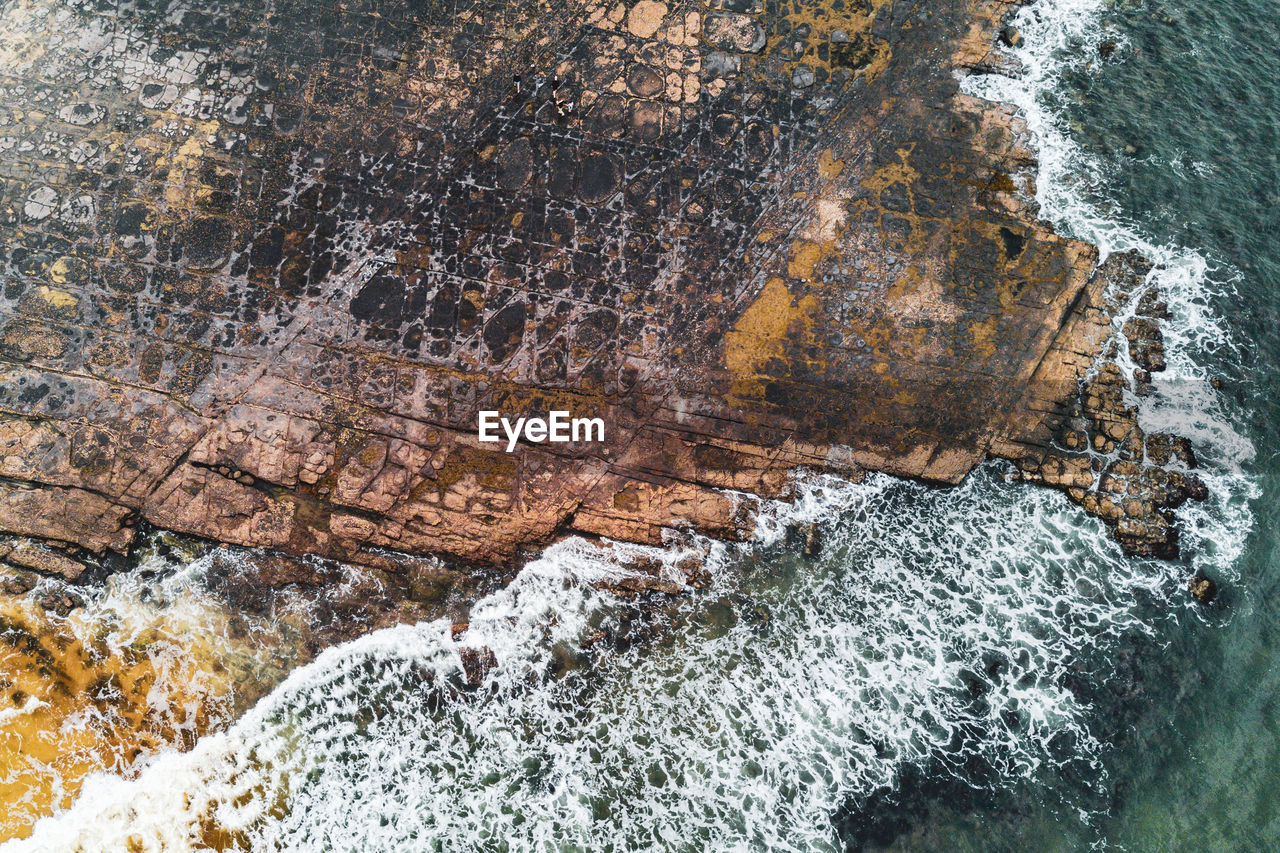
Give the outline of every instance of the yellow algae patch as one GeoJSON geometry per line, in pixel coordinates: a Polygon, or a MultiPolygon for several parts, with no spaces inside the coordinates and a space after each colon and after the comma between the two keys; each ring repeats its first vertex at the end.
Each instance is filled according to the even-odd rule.
{"type": "Polygon", "coordinates": [[[95,771],[125,771],[136,756],[172,744],[189,747],[211,722],[194,683],[183,691],[180,679],[167,678],[162,685],[149,650],[161,638],[155,633],[141,633],[126,646],[110,649],[104,639],[83,641],[71,629],[56,624],[34,605],[9,601],[0,606],[0,805],[0,840],[26,836],[37,819],[71,804],[84,778],[95,771]]]}
{"type": "Polygon", "coordinates": [[[970,349],[970,358],[992,359],[997,353],[997,330],[1000,316],[992,315],[985,319],[974,323],[971,328],[972,345],[970,349]]]}
{"type": "Polygon", "coordinates": [[[877,192],[881,191],[894,184],[899,182],[905,185],[909,192],[921,175],[910,163],[910,159],[915,147],[915,142],[896,150],[896,154],[899,162],[888,164],[872,172],[862,182],[867,189],[877,192]]]}
{"type": "Polygon", "coordinates": [[[831,252],[831,246],[808,240],[798,240],[793,242],[791,255],[788,265],[788,273],[790,277],[807,281],[812,281],[814,277],[814,268],[823,258],[831,252]]]}
{"type": "Polygon", "coordinates": [[[796,40],[792,33],[799,31],[808,32],[806,49],[783,64],[783,69],[789,73],[799,67],[822,68],[830,73],[842,68],[873,81],[888,67],[892,51],[892,43],[872,36],[872,25],[877,14],[891,0],[871,0],[865,3],[849,3],[837,8],[827,3],[802,4],[785,4],[780,11],[790,24],[790,31],[784,35],[773,36],[771,40],[796,40]],[[826,60],[817,55],[816,45],[827,41],[830,45],[826,60]]]}
{"type": "Polygon", "coordinates": [[[164,589],[127,576],[111,578],[107,587],[93,591],[94,600],[62,617],[28,597],[0,594],[0,842],[28,836],[37,820],[72,805],[88,775],[101,772],[129,775],[137,768],[137,760],[162,748],[190,749],[201,735],[230,720],[236,705],[280,680],[286,670],[263,661],[263,649],[286,653],[295,651],[269,628],[250,643],[245,633],[248,623],[193,589],[164,589]]]}
{"type": "Polygon", "coordinates": [[[79,298],[70,293],[43,285],[35,288],[34,292],[36,296],[45,302],[54,310],[60,312],[68,312],[73,310],[78,306],[79,298]]]}
{"type": "Polygon", "coordinates": [[[77,276],[77,272],[83,272],[86,268],[85,263],[80,259],[64,255],[54,262],[49,269],[49,278],[57,284],[65,284],[77,276]]]}
{"type": "Polygon", "coordinates": [[[820,153],[818,166],[820,175],[827,180],[834,180],[844,171],[845,165],[844,161],[835,157],[831,149],[827,148],[820,153]]]}
{"type": "Polygon", "coordinates": [[[209,197],[211,190],[200,182],[199,173],[209,139],[217,133],[221,123],[215,120],[193,123],[187,137],[175,148],[166,134],[168,127],[179,122],[185,125],[188,120],[169,110],[153,122],[151,128],[154,133],[141,136],[134,143],[137,147],[157,153],[156,170],[168,170],[164,195],[165,201],[173,207],[185,209],[193,207],[200,201],[209,197]]]}
{"type": "Polygon", "coordinates": [[[758,397],[763,395],[763,385],[758,378],[773,360],[788,360],[788,343],[802,346],[814,343],[813,326],[822,305],[815,295],[807,295],[796,301],[782,278],[775,277],[768,280],[757,299],[740,317],[733,330],[726,335],[725,350],[726,365],[734,376],[733,395],[740,397],[758,397]]]}

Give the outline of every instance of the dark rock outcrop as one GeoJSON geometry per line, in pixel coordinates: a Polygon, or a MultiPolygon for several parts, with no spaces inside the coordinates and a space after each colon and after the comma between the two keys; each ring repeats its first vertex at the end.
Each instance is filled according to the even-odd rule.
{"type": "Polygon", "coordinates": [[[1195,599],[1203,605],[1210,605],[1216,600],[1218,592],[1217,586],[1212,580],[1202,573],[1197,573],[1188,581],[1188,588],[1195,599]]]}
{"type": "MultiPolygon", "coordinates": [[[[1024,479],[1063,490],[1075,502],[1104,521],[1127,553],[1172,558],[1177,552],[1177,532],[1171,511],[1189,500],[1207,498],[1207,486],[1193,471],[1197,463],[1189,440],[1166,434],[1146,434],[1138,423],[1138,410],[1124,399],[1126,392],[1148,393],[1151,373],[1165,370],[1163,338],[1156,320],[1168,315],[1156,289],[1146,289],[1138,301],[1135,316],[1124,323],[1123,332],[1131,359],[1138,365],[1133,385],[1116,361],[1114,348],[1103,353],[1094,370],[1079,385],[1079,391],[1068,398],[1065,415],[1045,420],[1046,444],[1040,452],[1027,452],[1018,461],[1024,479]]],[[[1145,281],[1152,266],[1135,253],[1111,257],[1111,280],[1117,287],[1110,297],[1117,311],[1145,281]]]]}

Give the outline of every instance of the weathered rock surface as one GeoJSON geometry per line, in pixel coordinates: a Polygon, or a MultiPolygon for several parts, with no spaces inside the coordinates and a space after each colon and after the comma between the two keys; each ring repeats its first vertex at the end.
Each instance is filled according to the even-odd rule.
{"type": "MultiPolygon", "coordinates": [[[[5,8],[0,36],[0,230],[0,533],[13,535],[0,561],[40,546],[54,572],[75,574],[62,558],[127,551],[141,522],[221,541],[386,567],[400,552],[499,562],[567,530],[653,543],[672,525],[733,537],[750,523],[751,497],[781,495],[793,469],[877,470],[954,484],[989,454],[1018,460],[1029,478],[1058,487],[1113,524],[1128,548],[1157,553],[1173,546],[1164,511],[1195,488],[1154,474],[1139,431],[1104,375],[1080,403],[1076,388],[1110,331],[1103,290],[1136,261],[1097,265],[1094,248],[1053,234],[1030,203],[1028,134],[1010,108],[962,96],[955,72],[1006,67],[994,45],[1011,3],[992,0],[686,3],[510,0],[500,10],[464,3],[305,0],[289,6],[214,2],[152,10],[75,0],[35,0],[5,8]],[[562,409],[606,421],[604,443],[492,445],[476,441],[478,410],[527,415],[562,409]],[[1105,470],[1058,440],[1078,432],[1124,450],[1105,470]]],[[[1131,337],[1135,362],[1158,370],[1154,333],[1144,324],[1131,337]]]]}
{"type": "MultiPolygon", "coordinates": [[[[1207,485],[1192,472],[1198,466],[1189,440],[1168,434],[1147,434],[1139,427],[1137,408],[1125,400],[1127,390],[1140,395],[1150,392],[1150,373],[1164,370],[1163,338],[1156,320],[1168,315],[1156,289],[1146,289],[1136,303],[1135,316],[1123,323],[1123,332],[1131,359],[1138,365],[1133,387],[1115,360],[1115,351],[1105,352],[1096,367],[1080,384],[1078,393],[1068,399],[1065,415],[1045,420],[1046,446],[1038,453],[1025,453],[1018,459],[1023,479],[1064,490],[1075,503],[1107,523],[1127,553],[1171,557],[1177,553],[1177,532],[1171,512],[1189,499],[1207,498],[1207,485]]],[[[1151,264],[1132,253],[1108,259],[1114,269],[1109,278],[1116,287],[1107,297],[1118,311],[1144,283],[1151,264]]]]}

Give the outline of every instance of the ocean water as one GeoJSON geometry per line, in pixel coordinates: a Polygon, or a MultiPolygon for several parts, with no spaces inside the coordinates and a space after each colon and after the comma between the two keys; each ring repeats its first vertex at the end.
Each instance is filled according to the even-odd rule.
{"type": "Polygon", "coordinates": [[[1111,252],[1137,247],[1161,263],[1153,274],[1176,313],[1166,330],[1170,367],[1141,411],[1145,424],[1192,436],[1212,495],[1180,511],[1185,555],[1177,562],[1126,559],[1095,522],[1055,493],[1013,482],[1004,465],[986,465],[958,489],[937,490],[876,476],[857,486],[822,477],[799,483],[799,501],[767,513],[749,547],[687,538],[664,550],[561,542],[524,568],[510,587],[481,600],[460,637],[443,621],[385,630],[321,654],[226,730],[203,737],[191,752],[160,752],[126,780],[105,773],[88,780],[78,801],[7,850],[232,849],[308,851],[507,850],[1243,851],[1280,849],[1280,634],[1276,529],[1280,252],[1277,239],[1280,5],[1252,0],[1104,3],[1093,0],[1043,0],[1021,13],[1023,77],[967,79],[967,90],[1021,105],[1043,153],[1037,182],[1043,217],[1111,252]],[[618,555],[674,566],[690,556],[709,567],[711,585],[655,616],[592,585],[622,572],[618,555]],[[818,521],[825,546],[816,558],[801,558],[785,533],[790,523],[818,521]],[[1186,577],[1200,569],[1221,583],[1220,601],[1202,609],[1185,593],[1186,577]],[[485,647],[493,656],[478,688],[466,689],[462,657],[485,647]]]}

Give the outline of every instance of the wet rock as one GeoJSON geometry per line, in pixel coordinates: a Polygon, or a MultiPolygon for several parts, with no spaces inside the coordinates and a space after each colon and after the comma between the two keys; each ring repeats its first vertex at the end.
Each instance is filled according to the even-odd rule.
{"type": "Polygon", "coordinates": [[[709,571],[707,571],[702,560],[691,557],[687,557],[677,562],[675,569],[685,577],[685,583],[694,589],[703,590],[710,588],[713,579],[709,571]]]}
{"type": "Polygon", "coordinates": [[[1134,317],[1126,322],[1123,328],[1123,332],[1128,342],[1129,354],[1136,364],[1150,373],[1163,371],[1167,367],[1164,354],[1163,335],[1156,320],[1148,317],[1134,317]]]}
{"type": "Polygon", "coordinates": [[[814,558],[822,552],[823,540],[821,529],[817,523],[809,523],[804,526],[804,534],[803,553],[805,557],[814,558]]]}
{"type": "Polygon", "coordinates": [[[999,38],[1000,42],[1007,47],[1016,48],[1021,47],[1024,42],[1024,38],[1021,33],[1017,28],[1010,26],[1001,28],[999,38]]]}
{"type": "Polygon", "coordinates": [[[684,586],[679,583],[662,577],[645,575],[627,575],[622,577],[594,583],[595,588],[607,590],[623,598],[631,598],[640,593],[656,593],[669,596],[681,595],[686,591],[684,586]]]}
{"type": "Polygon", "coordinates": [[[1172,313],[1163,299],[1158,288],[1153,286],[1147,289],[1140,298],[1135,310],[1138,315],[1159,320],[1167,320],[1172,318],[1172,313]]]}
{"type": "Polygon", "coordinates": [[[0,590],[9,595],[22,595],[32,590],[39,581],[39,577],[35,573],[14,568],[0,563],[0,590]]]}
{"type": "MultiPolygon", "coordinates": [[[[1207,485],[1191,471],[1197,463],[1189,440],[1168,434],[1146,435],[1138,423],[1138,411],[1124,401],[1129,384],[1117,363],[1105,360],[1096,369],[1090,379],[1080,385],[1075,401],[1064,411],[1051,449],[1030,452],[1018,462],[1022,478],[1063,490],[1071,500],[1107,523],[1126,554],[1171,557],[1178,552],[1178,533],[1171,511],[1188,501],[1207,498],[1207,485]]],[[[1114,261],[1121,266],[1115,273],[1117,299],[1128,299],[1122,294],[1141,282],[1151,266],[1135,256],[1121,256],[1114,261]]],[[[1142,325],[1132,329],[1131,354],[1137,341],[1137,356],[1149,360],[1160,334],[1156,319],[1139,315],[1142,325]]],[[[1141,301],[1146,311],[1158,314],[1159,302],[1147,292],[1141,301]]],[[[1139,394],[1145,376],[1134,377],[1139,394]]],[[[1108,348],[1103,358],[1115,358],[1115,352],[1108,348]]]]}
{"type": "Polygon", "coordinates": [[[1118,47],[1117,42],[1108,38],[1100,43],[1098,49],[1098,55],[1104,60],[1112,57],[1115,53],[1118,47]]]}
{"type": "MultiPolygon", "coordinates": [[[[1095,249],[1052,233],[1016,178],[1034,161],[1014,110],[959,94],[954,76],[987,62],[1009,4],[952,0],[811,11],[762,3],[501,4],[498,10],[372,1],[356,15],[328,0],[305,0],[289,17],[268,20],[241,7],[183,22],[112,3],[90,17],[114,34],[102,56],[113,72],[84,86],[82,43],[98,41],[78,15],[20,30],[0,69],[14,82],[0,163],[17,176],[0,265],[0,531],[79,556],[129,553],[142,524],[290,556],[311,554],[357,567],[360,594],[336,594],[325,614],[367,628],[387,606],[399,615],[448,609],[456,596],[404,561],[432,553],[464,559],[468,579],[570,531],[655,545],[682,527],[729,539],[751,535],[759,499],[783,495],[791,472],[814,468],[856,478],[868,469],[954,484],[988,456],[1022,460],[1044,449],[1110,327],[1104,291],[1138,292],[1137,263],[1098,265],[1095,249]],[[603,424],[606,438],[564,444],[479,442],[479,411],[527,416],[562,407],[603,424]],[[182,68],[148,62],[154,44],[183,52],[182,68]],[[231,65],[248,69],[238,85],[217,84],[231,65]],[[60,85],[75,94],[54,106],[39,100],[60,85]],[[939,287],[913,284],[918,269],[939,287]]],[[[270,608],[283,593],[313,595],[345,583],[326,566],[271,563],[214,573],[220,591],[249,610],[270,608]]],[[[1136,456],[1137,436],[1111,389],[1098,385],[1098,406],[1081,408],[1071,452],[1136,456]]],[[[622,593],[672,595],[701,574],[637,572],[622,593]]],[[[1038,478],[1085,497],[1088,471],[1076,462],[1033,465],[1038,478]]]]}
{"type": "Polygon", "coordinates": [[[482,646],[478,648],[466,647],[459,650],[459,655],[461,663],[464,681],[468,688],[475,689],[483,685],[488,674],[497,667],[496,654],[487,646],[482,646]]]}
{"type": "Polygon", "coordinates": [[[60,617],[66,617],[74,610],[84,606],[84,600],[80,595],[69,591],[52,591],[38,597],[37,602],[45,611],[55,614],[60,617]]]}
{"type": "Polygon", "coordinates": [[[1165,433],[1156,433],[1147,436],[1145,445],[1148,457],[1155,465],[1166,466],[1171,462],[1176,460],[1188,469],[1193,469],[1198,466],[1191,441],[1187,438],[1165,433]]]}
{"type": "Polygon", "coordinates": [[[460,582],[459,573],[453,570],[425,564],[413,566],[409,572],[409,595],[414,601],[436,603],[445,601],[460,582]]]}
{"type": "Polygon", "coordinates": [[[1188,587],[1194,598],[1202,605],[1209,605],[1216,599],[1218,592],[1216,583],[1202,573],[1198,572],[1189,580],[1188,587]]]}
{"type": "Polygon", "coordinates": [[[58,577],[72,581],[78,579],[89,568],[85,563],[70,556],[66,553],[34,540],[18,537],[0,537],[0,563],[32,570],[41,574],[58,577]]]}

